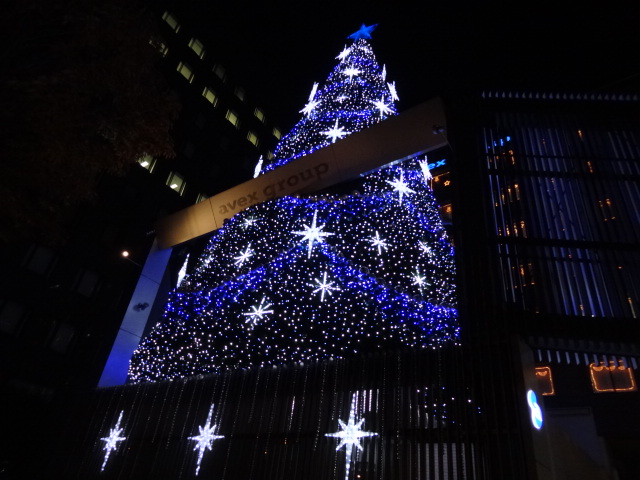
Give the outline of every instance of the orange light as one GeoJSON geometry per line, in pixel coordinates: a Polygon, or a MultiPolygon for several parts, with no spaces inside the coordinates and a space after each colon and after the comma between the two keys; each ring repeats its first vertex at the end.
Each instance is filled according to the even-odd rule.
{"type": "Polygon", "coordinates": [[[535,367],[535,373],[538,384],[539,390],[543,396],[548,396],[555,395],[555,391],[553,381],[551,369],[549,366],[543,366],[539,367],[535,367]]]}
{"type": "Polygon", "coordinates": [[[622,392],[637,391],[637,386],[632,369],[615,362],[611,361],[608,367],[601,361],[599,366],[592,362],[589,366],[592,385],[595,393],[612,392],[622,392]]]}

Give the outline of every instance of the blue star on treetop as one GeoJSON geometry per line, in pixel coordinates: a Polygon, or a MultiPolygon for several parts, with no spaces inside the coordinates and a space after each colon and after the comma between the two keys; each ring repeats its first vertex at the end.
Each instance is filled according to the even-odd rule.
{"type": "Polygon", "coordinates": [[[355,40],[361,39],[362,38],[367,39],[371,39],[371,33],[377,26],[377,24],[372,24],[374,25],[367,26],[363,23],[359,30],[356,32],[348,36],[347,38],[352,38],[355,40]]]}

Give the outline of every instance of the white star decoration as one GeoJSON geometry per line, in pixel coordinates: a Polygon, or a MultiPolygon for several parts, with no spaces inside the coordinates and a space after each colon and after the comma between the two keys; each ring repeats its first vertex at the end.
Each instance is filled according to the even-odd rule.
{"type": "Polygon", "coordinates": [[[243,228],[247,228],[252,226],[256,221],[256,219],[252,218],[245,218],[242,224],[243,228]]]}
{"type": "Polygon", "coordinates": [[[244,252],[241,252],[241,254],[233,258],[236,260],[234,263],[236,266],[240,266],[246,261],[253,255],[253,249],[252,251],[249,243],[244,252]]]}
{"type": "Polygon", "coordinates": [[[312,90],[308,99],[310,101],[312,101],[314,98],[316,94],[319,83],[315,82],[312,87],[312,90]]]}
{"type": "Polygon", "coordinates": [[[358,75],[362,72],[361,71],[354,67],[349,67],[342,71],[343,74],[348,76],[350,80],[350,82],[353,78],[353,77],[358,75]]]}
{"type": "Polygon", "coordinates": [[[421,249],[423,253],[425,253],[430,257],[431,257],[433,252],[432,251],[431,247],[430,247],[425,243],[421,241],[419,241],[418,244],[421,249]]]}
{"type": "Polygon", "coordinates": [[[392,113],[392,111],[389,107],[390,104],[386,104],[384,101],[384,98],[379,99],[381,100],[375,101],[371,101],[379,111],[381,117],[386,114],[388,115],[388,114],[392,113]]]}
{"type": "Polygon", "coordinates": [[[273,310],[266,310],[272,305],[270,304],[264,305],[265,301],[265,297],[263,297],[258,307],[252,305],[253,312],[243,313],[244,316],[250,317],[244,323],[251,322],[251,326],[256,326],[257,322],[262,320],[267,314],[274,314],[273,310]]]}
{"type": "Polygon", "coordinates": [[[386,70],[386,64],[384,64],[382,69],[381,76],[383,80],[386,80],[387,73],[386,70]]]}
{"type": "Polygon", "coordinates": [[[392,100],[399,100],[399,98],[397,94],[396,86],[395,85],[395,81],[392,83],[387,82],[388,87],[391,95],[392,100]]]}
{"type": "Polygon", "coordinates": [[[327,282],[327,273],[325,271],[321,282],[318,278],[314,279],[317,284],[318,288],[313,291],[313,293],[321,292],[321,303],[324,299],[325,292],[329,293],[329,295],[332,295],[332,291],[338,291],[341,289],[338,287],[333,287],[334,282],[327,282]]]}
{"type": "Polygon", "coordinates": [[[340,442],[336,448],[338,450],[345,445],[346,457],[346,467],[345,480],[348,480],[352,453],[354,447],[361,451],[364,450],[359,439],[363,437],[376,436],[377,433],[362,431],[360,429],[365,419],[362,419],[356,423],[355,416],[355,396],[354,394],[352,401],[350,413],[348,421],[346,424],[340,419],[338,420],[341,430],[334,433],[325,434],[325,436],[339,438],[340,442]]]}
{"type": "Polygon", "coordinates": [[[403,194],[415,193],[415,191],[409,188],[403,178],[403,172],[401,169],[400,174],[400,178],[393,181],[386,180],[386,182],[392,185],[399,194],[399,203],[402,204],[403,194]]]}
{"type": "Polygon", "coordinates": [[[386,249],[388,245],[387,244],[384,240],[379,237],[379,234],[377,230],[376,233],[375,237],[371,237],[369,240],[373,245],[373,246],[378,248],[378,253],[381,254],[381,250],[382,248],[386,249]]]}
{"type": "Polygon", "coordinates": [[[345,46],[345,47],[341,53],[335,58],[338,59],[341,61],[342,61],[348,56],[351,51],[351,48],[345,46]]]}
{"type": "Polygon", "coordinates": [[[426,282],[426,278],[425,276],[421,276],[418,270],[416,270],[416,273],[412,276],[413,282],[413,284],[418,286],[421,291],[424,286],[429,286],[429,282],[426,282]]]}
{"type": "Polygon", "coordinates": [[[313,246],[316,242],[322,243],[325,236],[333,235],[333,233],[325,232],[320,231],[325,227],[323,226],[316,226],[317,215],[317,211],[314,211],[313,221],[311,226],[304,225],[305,230],[293,232],[295,234],[299,235],[303,235],[303,241],[308,239],[308,257],[310,257],[313,246]]]}
{"type": "Polygon", "coordinates": [[[419,164],[425,180],[425,182],[427,182],[433,178],[429,168],[428,165],[428,161],[426,157],[425,158],[425,159],[419,161],[419,164]]]}
{"type": "Polygon", "coordinates": [[[320,103],[321,102],[314,100],[312,100],[307,103],[303,109],[298,112],[302,113],[308,116],[320,103]]]}
{"type": "Polygon", "coordinates": [[[102,472],[106,465],[108,459],[112,451],[117,450],[118,446],[118,442],[126,440],[126,437],[120,436],[124,429],[120,426],[121,418],[122,420],[123,411],[121,411],[117,421],[115,427],[110,429],[110,433],[108,437],[101,438],[101,440],[106,442],[103,448],[105,451],[105,455],[103,463],[101,469],[102,472]]]}
{"type": "Polygon", "coordinates": [[[212,404],[210,408],[206,422],[204,426],[198,426],[200,434],[196,436],[188,437],[188,439],[193,440],[197,442],[193,450],[199,450],[197,462],[196,475],[198,475],[205,450],[212,450],[213,441],[219,439],[224,438],[224,436],[215,434],[215,431],[218,425],[211,425],[212,415],[214,405],[212,404]]]}
{"type": "Polygon", "coordinates": [[[335,122],[334,126],[332,129],[322,132],[321,133],[332,139],[332,143],[335,143],[336,139],[340,139],[347,135],[350,132],[345,132],[343,127],[338,127],[338,119],[336,119],[335,122]]]}

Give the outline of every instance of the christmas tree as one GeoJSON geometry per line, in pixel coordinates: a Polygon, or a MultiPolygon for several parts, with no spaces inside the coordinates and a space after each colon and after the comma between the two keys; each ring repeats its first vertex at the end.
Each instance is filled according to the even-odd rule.
{"type": "MultiPolygon", "coordinates": [[[[132,383],[219,372],[226,369],[293,363],[410,348],[433,348],[457,342],[453,249],[442,224],[430,186],[430,175],[425,158],[414,158],[364,175],[359,181],[337,186],[314,196],[280,198],[250,207],[232,218],[212,236],[196,267],[169,296],[164,315],[134,353],[128,374],[132,383]]],[[[362,26],[338,57],[338,63],[322,87],[315,83],[301,119],[279,143],[273,161],[262,169],[268,171],[396,114],[396,85],[386,81],[386,69],[378,64],[368,41],[374,26],[362,26]]]]}

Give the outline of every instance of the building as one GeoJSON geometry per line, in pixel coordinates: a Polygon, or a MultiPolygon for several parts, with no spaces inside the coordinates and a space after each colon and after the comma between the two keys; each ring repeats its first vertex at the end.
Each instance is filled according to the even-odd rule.
{"type": "MultiPolygon", "coordinates": [[[[3,364],[1,381],[6,410],[13,412],[2,423],[3,439],[0,458],[7,475],[31,477],[22,470],[30,464],[29,444],[34,442],[29,430],[57,431],[72,407],[71,399],[92,391],[98,382],[123,317],[130,308],[130,300],[154,237],[153,228],[157,219],[196,203],[251,177],[260,157],[268,158],[280,134],[275,121],[216,58],[216,52],[207,50],[206,41],[183,24],[177,14],[164,10],[156,12],[159,38],[150,39],[161,60],[159,67],[183,109],[174,126],[175,159],[142,157],[125,177],[104,176],[98,180],[96,200],[79,206],[69,219],[69,238],[64,245],[26,244],[15,245],[1,252],[0,343],[3,364]]],[[[184,255],[169,264],[169,279],[176,277],[184,255]]],[[[138,305],[137,310],[143,313],[150,305],[138,305]]]]}
{"type": "Polygon", "coordinates": [[[435,189],[443,204],[452,199],[452,232],[456,246],[460,294],[461,346],[441,350],[375,354],[352,359],[231,372],[227,374],[99,390],[82,412],[87,426],[71,444],[74,460],[63,465],[69,478],[90,478],[105,462],[104,438],[114,431],[119,411],[134,408],[122,437],[128,437],[127,461],[113,449],[111,474],[136,476],[151,471],[158,478],[192,477],[196,468],[232,478],[260,473],[267,478],[298,476],[342,478],[345,467],[325,433],[332,418],[364,422],[358,441],[366,446],[351,465],[353,478],[405,476],[411,478],[559,478],[630,479],[638,477],[640,402],[636,381],[639,358],[637,314],[639,297],[637,269],[640,259],[638,222],[640,199],[638,162],[640,126],[637,94],[607,94],[512,92],[488,92],[446,102],[448,146],[433,152],[447,169],[433,172],[444,183],[435,189]],[[233,441],[217,439],[224,449],[213,462],[194,449],[193,436],[207,424],[217,436],[233,430],[233,441]]]}

